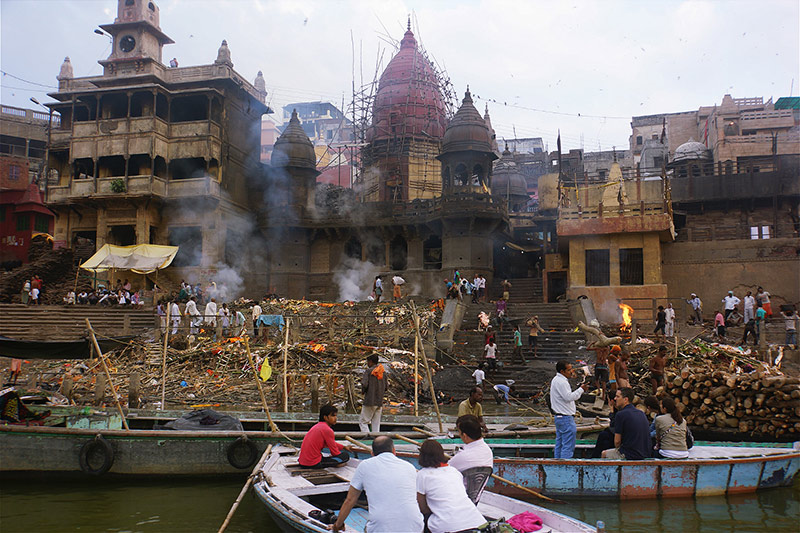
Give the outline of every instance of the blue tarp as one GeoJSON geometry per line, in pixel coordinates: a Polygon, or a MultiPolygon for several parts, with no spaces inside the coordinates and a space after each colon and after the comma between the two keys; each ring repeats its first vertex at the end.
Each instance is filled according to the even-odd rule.
{"type": "Polygon", "coordinates": [[[277,325],[279,328],[279,332],[283,330],[285,324],[284,319],[282,315],[267,315],[263,314],[259,316],[257,322],[258,326],[272,326],[277,325]]]}

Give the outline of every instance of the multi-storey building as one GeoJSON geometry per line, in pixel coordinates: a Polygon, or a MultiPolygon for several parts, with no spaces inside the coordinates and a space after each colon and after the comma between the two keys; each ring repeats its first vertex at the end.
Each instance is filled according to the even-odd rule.
{"type": "Polygon", "coordinates": [[[57,101],[49,106],[61,116],[60,124],[52,129],[48,165],[57,175],[49,181],[45,200],[56,213],[55,239],[58,246],[69,246],[79,237],[93,239],[98,247],[106,243],[125,245],[141,243],[180,244],[181,250],[175,261],[176,267],[213,269],[240,252],[239,246],[246,235],[249,207],[248,176],[258,173],[261,116],[271,111],[265,104],[265,84],[260,71],[253,85],[234,70],[229,48],[224,40],[213,63],[172,69],[162,63],[162,46],[174,42],[160,29],[158,6],[148,0],[119,0],[115,22],[101,26],[113,39],[110,57],[100,61],[104,70],[101,76],[76,78],[67,57],[58,76],[59,90],[49,95],[57,101]]]}

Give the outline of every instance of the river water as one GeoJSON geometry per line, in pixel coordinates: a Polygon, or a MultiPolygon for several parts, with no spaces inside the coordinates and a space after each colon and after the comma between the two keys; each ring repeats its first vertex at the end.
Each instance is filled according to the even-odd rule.
{"type": "MultiPolygon", "coordinates": [[[[0,485],[0,530],[4,533],[61,532],[89,532],[196,533],[217,531],[245,481],[240,479],[179,479],[139,480],[79,477],[46,479],[37,477],[24,480],[3,479],[0,485]]],[[[593,524],[599,519],[605,522],[607,531],[626,532],[763,532],[800,532],[800,481],[792,487],[769,490],[757,494],[686,499],[626,501],[584,499],[563,504],[550,504],[551,508],[593,524]]],[[[227,531],[272,533],[279,531],[252,491],[244,498],[227,531]]]]}

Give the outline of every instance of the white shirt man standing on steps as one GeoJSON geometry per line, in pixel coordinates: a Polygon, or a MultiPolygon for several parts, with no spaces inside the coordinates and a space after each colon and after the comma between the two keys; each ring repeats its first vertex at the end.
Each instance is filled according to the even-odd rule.
{"type": "Polygon", "coordinates": [[[551,380],[550,395],[551,408],[554,413],[556,432],[556,439],[554,451],[554,457],[560,459],[569,459],[573,457],[577,431],[574,417],[576,413],[575,401],[588,389],[588,384],[583,384],[572,392],[568,379],[574,377],[574,370],[571,364],[563,360],[556,363],[557,375],[551,380]]]}

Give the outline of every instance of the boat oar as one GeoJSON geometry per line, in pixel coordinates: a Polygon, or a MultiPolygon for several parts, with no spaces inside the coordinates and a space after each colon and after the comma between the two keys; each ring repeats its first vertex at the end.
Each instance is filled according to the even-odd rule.
{"type": "Polygon", "coordinates": [[[261,458],[256,465],[234,503],[219,530],[218,533],[223,533],[230,522],[244,496],[252,483],[255,476],[260,471],[270,454],[272,449],[273,445],[269,444],[261,458]]]}
{"type": "Polygon", "coordinates": [[[370,453],[371,453],[371,448],[367,445],[361,442],[354,439],[348,435],[346,435],[345,438],[346,440],[357,447],[362,449],[370,453]]]}
{"type": "MultiPolygon", "coordinates": [[[[534,490],[492,473],[491,477],[497,481],[501,482],[523,491],[546,501],[553,503],[566,503],[563,501],[554,499],[544,495],[534,490]]],[[[421,446],[420,443],[411,439],[395,433],[394,437],[409,443],[421,446]]],[[[444,457],[451,458],[446,453],[444,457]]]]}
{"type": "Polygon", "coordinates": [[[425,435],[429,437],[437,437],[438,435],[424,429],[416,427],[412,427],[412,431],[418,432],[425,435]]]}

